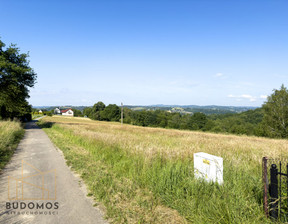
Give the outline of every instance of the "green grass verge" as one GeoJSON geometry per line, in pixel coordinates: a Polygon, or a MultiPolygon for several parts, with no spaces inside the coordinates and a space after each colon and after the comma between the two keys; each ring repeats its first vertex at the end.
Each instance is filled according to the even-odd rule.
{"type": "Polygon", "coordinates": [[[189,159],[165,159],[160,156],[156,156],[152,159],[145,158],[143,155],[130,153],[116,144],[108,145],[99,140],[87,138],[75,135],[72,130],[67,130],[56,124],[48,125],[42,122],[42,126],[56,146],[62,150],[68,163],[80,174],[88,186],[91,193],[97,200],[104,204],[107,210],[107,216],[117,223],[141,223],[178,223],[182,222],[177,215],[170,215],[168,221],[160,215],[168,211],[156,209],[162,206],[175,210],[190,223],[271,223],[264,215],[262,201],[261,169],[258,165],[242,166],[227,162],[224,163],[224,178],[225,182],[222,186],[196,181],[193,175],[193,161],[189,159]]]}
{"type": "Polygon", "coordinates": [[[7,163],[8,163],[14,152],[19,142],[23,136],[24,134],[24,130],[22,127],[20,122],[12,121],[0,121],[0,172],[4,167],[7,163]]]}
{"type": "Polygon", "coordinates": [[[35,118],[43,117],[43,114],[32,114],[32,120],[37,119],[35,118]]]}

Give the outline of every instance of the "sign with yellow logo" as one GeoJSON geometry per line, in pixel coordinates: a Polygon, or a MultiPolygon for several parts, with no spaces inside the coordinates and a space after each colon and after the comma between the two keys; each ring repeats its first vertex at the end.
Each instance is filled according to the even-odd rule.
{"type": "Polygon", "coordinates": [[[202,152],[198,152],[200,153],[194,153],[194,172],[195,178],[207,180],[206,181],[218,182],[216,183],[222,184],[223,182],[223,158],[219,157],[202,152]]]}

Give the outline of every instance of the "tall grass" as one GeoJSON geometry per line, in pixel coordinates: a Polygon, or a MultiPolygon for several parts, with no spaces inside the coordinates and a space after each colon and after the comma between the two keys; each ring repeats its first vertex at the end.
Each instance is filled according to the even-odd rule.
{"type": "Polygon", "coordinates": [[[0,121],[0,171],[7,163],[10,159],[14,152],[14,151],[18,144],[24,133],[24,131],[20,123],[21,122],[11,121],[0,121]]]}
{"type": "Polygon", "coordinates": [[[114,123],[98,122],[73,118],[54,118],[45,118],[42,122],[42,126],[45,127],[45,122],[54,122],[46,124],[46,131],[54,143],[62,150],[69,164],[80,173],[88,185],[91,193],[96,199],[104,204],[107,210],[107,216],[116,223],[183,223],[187,222],[196,223],[268,223],[271,222],[264,217],[262,202],[261,163],[262,156],[283,156],[288,150],[287,145],[288,141],[243,136],[223,135],[195,132],[170,130],[155,128],[144,128],[114,123]],[[195,180],[193,174],[193,153],[201,151],[224,157],[224,184],[220,186],[216,184],[208,183],[195,180]]]}

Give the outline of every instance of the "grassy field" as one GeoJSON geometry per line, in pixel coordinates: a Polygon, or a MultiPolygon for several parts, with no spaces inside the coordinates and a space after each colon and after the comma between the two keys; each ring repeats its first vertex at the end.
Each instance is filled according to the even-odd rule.
{"type": "Polygon", "coordinates": [[[272,158],[287,158],[288,140],[277,140],[254,137],[241,136],[152,128],[146,128],[109,122],[98,122],[83,118],[53,117],[43,118],[38,124],[44,129],[56,146],[63,151],[69,165],[80,174],[88,186],[91,195],[105,207],[107,216],[113,223],[270,223],[264,216],[262,202],[261,162],[263,155],[272,158]],[[220,186],[216,184],[207,183],[195,180],[193,173],[193,156],[194,152],[204,152],[223,157],[224,163],[224,184],[220,186]]]}
{"type": "Polygon", "coordinates": [[[0,121],[0,171],[6,164],[10,159],[13,154],[13,153],[24,133],[24,131],[22,127],[20,122],[12,121],[0,121]]]}

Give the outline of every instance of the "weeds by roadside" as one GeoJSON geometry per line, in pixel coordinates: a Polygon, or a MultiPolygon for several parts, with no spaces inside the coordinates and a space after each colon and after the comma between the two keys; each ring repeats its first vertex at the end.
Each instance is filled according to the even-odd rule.
{"type": "Polygon", "coordinates": [[[0,121],[0,170],[8,163],[16,148],[19,142],[23,136],[24,135],[24,131],[22,127],[20,122],[12,121],[0,121]]]}

